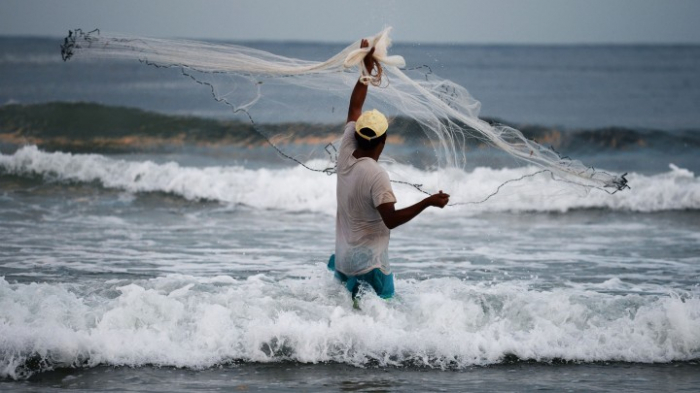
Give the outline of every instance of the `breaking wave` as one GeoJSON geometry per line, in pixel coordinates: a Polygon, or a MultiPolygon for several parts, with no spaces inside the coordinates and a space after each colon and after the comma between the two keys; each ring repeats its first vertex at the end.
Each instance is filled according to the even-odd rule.
{"type": "Polygon", "coordinates": [[[517,282],[489,285],[468,283],[457,279],[396,280],[402,294],[389,302],[367,293],[361,300],[361,311],[353,310],[347,291],[319,266],[307,279],[276,280],[262,274],[241,279],[224,276],[205,278],[174,275],[133,282],[118,280],[89,284],[12,284],[0,279],[0,377],[20,379],[42,371],[65,367],[90,367],[98,365],[132,366],[157,365],[200,369],[233,362],[268,362],[295,361],[307,363],[334,362],[359,366],[369,365],[453,369],[518,360],[591,362],[604,361],[643,362],[647,363],[697,360],[700,356],[700,299],[693,293],[664,296],[614,295],[570,288],[539,291],[517,282]]]}
{"type": "MultiPolygon", "coordinates": [[[[38,177],[41,181],[77,183],[92,183],[108,189],[116,189],[134,193],[147,193],[158,192],[176,195],[189,200],[205,200],[231,204],[239,204],[261,209],[276,209],[288,211],[312,211],[335,215],[335,177],[311,172],[299,166],[275,169],[267,168],[252,169],[241,166],[223,166],[191,167],[172,162],[159,164],[151,161],[129,161],[96,154],[75,154],[59,152],[45,152],[34,146],[25,146],[12,154],[0,156],[0,176],[38,177]]],[[[455,212],[520,211],[564,212],[574,209],[598,208],[624,211],[647,212],[700,209],[700,181],[693,172],[671,164],[667,172],[654,175],[628,174],[632,190],[612,195],[594,190],[584,196],[561,188],[561,184],[545,174],[536,175],[502,187],[498,194],[484,203],[475,204],[494,192],[503,182],[538,172],[534,167],[497,169],[481,166],[470,171],[455,170],[427,171],[408,166],[388,163],[389,174],[398,173],[404,178],[420,178],[428,181],[422,186],[430,191],[440,189],[462,196],[461,200],[452,199],[453,206],[434,214],[451,214],[455,212]]],[[[401,205],[411,203],[424,196],[409,186],[395,183],[394,188],[401,205]]]]}

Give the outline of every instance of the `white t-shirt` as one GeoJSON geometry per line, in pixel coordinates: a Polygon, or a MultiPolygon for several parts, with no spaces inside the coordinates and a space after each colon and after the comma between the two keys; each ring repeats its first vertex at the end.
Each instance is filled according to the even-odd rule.
{"type": "Polygon", "coordinates": [[[340,146],[337,163],[337,203],[336,242],[336,270],[349,276],[361,275],[379,267],[384,274],[391,274],[388,258],[388,248],[390,231],[384,223],[376,207],[382,204],[396,202],[388,174],[374,159],[367,157],[357,159],[352,155],[357,145],[354,135],[355,131],[355,122],[348,122],[345,128],[340,146]]]}

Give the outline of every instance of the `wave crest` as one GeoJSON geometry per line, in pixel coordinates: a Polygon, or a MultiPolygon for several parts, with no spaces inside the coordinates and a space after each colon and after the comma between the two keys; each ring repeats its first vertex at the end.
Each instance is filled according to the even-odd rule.
{"type": "MultiPolygon", "coordinates": [[[[155,192],[169,193],[190,200],[208,200],[231,204],[240,204],[262,209],[276,209],[290,211],[314,211],[335,215],[335,177],[311,172],[299,166],[279,169],[251,169],[240,166],[185,167],[173,162],[159,164],[149,161],[127,161],[96,154],[77,154],[41,151],[35,146],[25,146],[11,155],[0,155],[0,174],[20,176],[38,176],[46,180],[67,182],[96,183],[106,188],[123,190],[132,193],[155,192]]],[[[425,189],[442,189],[451,194],[453,206],[434,214],[452,214],[457,211],[466,213],[492,211],[521,211],[564,212],[574,209],[599,208],[624,211],[647,212],[700,209],[700,181],[693,172],[671,164],[669,172],[653,175],[644,175],[633,173],[628,176],[632,190],[612,195],[595,190],[585,195],[580,195],[544,174],[533,176],[505,186],[495,196],[484,203],[477,204],[505,182],[537,172],[537,167],[497,169],[479,166],[471,171],[454,170],[438,171],[427,171],[404,165],[386,164],[390,174],[409,179],[420,179],[425,189]]],[[[411,187],[396,184],[394,188],[401,205],[411,203],[424,196],[411,187]]]]}
{"type": "Polygon", "coordinates": [[[422,281],[397,280],[402,289],[401,297],[388,302],[370,294],[363,295],[361,312],[354,312],[346,290],[319,266],[308,279],[273,280],[263,274],[240,279],[224,276],[208,278],[174,275],[136,282],[112,281],[95,284],[102,289],[66,284],[10,284],[0,279],[0,377],[25,378],[36,372],[61,367],[89,367],[102,364],[132,366],[157,365],[200,369],[235,361],[254,362],[298,361],[306,363],[335,362],[359,366],[412,366],[453,369],[498,363],[515,359],[528,360],[656,362],[687,361],[700,358],[700,300],[693,294],[665,296],[620,296],[565,288],[539,292],[521,284],[474,285],[447,277],[422,281]]]}

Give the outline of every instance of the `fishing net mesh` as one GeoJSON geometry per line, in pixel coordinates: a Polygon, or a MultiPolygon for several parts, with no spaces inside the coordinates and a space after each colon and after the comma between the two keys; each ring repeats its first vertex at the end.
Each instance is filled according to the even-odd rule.
{"type": "Polygon", "coordinates": [[[402,57],[388,55],[391,41],[388,28],[368,40],[371,46],[360,49],[360,39],[324,61],[311,61],[286,57],[239,45],[184,40],[136,37],[77,29],[69,33],[61,47],[64,61],[74,57],[140,61],[145,66],[176,70],[202,88],[201,94],[209,94],[215,103],[227,106],[232,116],[249,123],[258,137],[284,157],[311,170],[330,174],[334,173],[336,144],[342,130],[351,91],[358,79],[371,86],[363,109],[377,108],[390,118],[389,147],[383,156],[393,181],[427,194],[443,189],[451,193],[453,204],[483,203],[511,183],[538,176],[547,177],[548,183],[583,193],[596,189],[611,193],[628,188],[625,176],[600,171],[526,138],[516,129],[502,124],[492,124],[479,118],[481,104],[462,86],[435,75],[429,67],[421,65],[406,65],[402,57]],[[483,158],[485,147],[491,156],[534,168],[526,174],[506,181],[479,197],[460,191],[469,188],[459,183],[459,176],[446,175],[472,168],[475,151],[483,158]],[[369,74],[360,65],[371,47],[375,49],[373,55],[382,67],[369,74]]]}

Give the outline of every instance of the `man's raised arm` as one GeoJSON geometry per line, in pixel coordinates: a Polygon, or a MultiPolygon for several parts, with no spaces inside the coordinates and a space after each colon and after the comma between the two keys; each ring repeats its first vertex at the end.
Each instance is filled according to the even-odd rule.
{"type": "MultiPolygon", "coordinates": [[[[348,113],[347,122],[356,121],[362,113],[362,110],[367,93],[368,86],[359,80],[358,80],[351,95],[348,113]]],[[[364,66],[369,73],[374,66],[374,60],[372,56],[374,51],[372,47],[365,57],[363,61],[364,66]]],[[[361,48],[366,48],[369,44],[367,40],[363,39],[361,43],[361,48]]]]}

